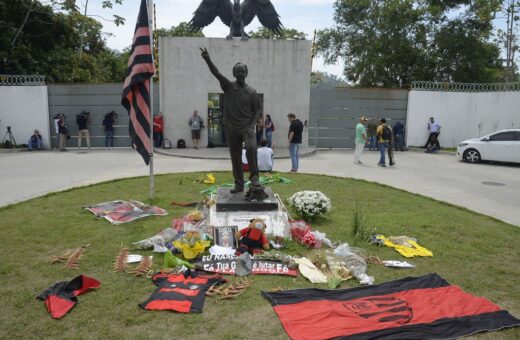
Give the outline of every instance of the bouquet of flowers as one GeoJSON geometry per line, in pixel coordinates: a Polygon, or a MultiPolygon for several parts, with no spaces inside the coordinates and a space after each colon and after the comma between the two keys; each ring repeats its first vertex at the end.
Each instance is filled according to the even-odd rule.
{"type": "Polygon", "coordinates": [[[210,246],[210,241],[202,240],[198,232],[187,232],[183,237],[173,242],[173,246],[182,252],[185,259],[190,260],[195,258],[204,252],[206,248],[210,246]]]}
{"type": "Polygon", "coordinates": [[[311,248],[316,248],[316,239],[315,235],[311,232],[307,232],[309,233],[306,233],[303,239],[303,243],[310,247],[311,248]]]}
{"type": "Polygon", "coordinates": [[[301,191],[295,193],[288,199],[288,203],[306,220],[311,220],[317,216],[324,214],[330,211],[332,207],[330,199],[320,191],[301,191]]]}

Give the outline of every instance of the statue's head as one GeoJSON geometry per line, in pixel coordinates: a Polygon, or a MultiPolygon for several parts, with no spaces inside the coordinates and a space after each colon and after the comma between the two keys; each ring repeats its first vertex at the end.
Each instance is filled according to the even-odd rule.
{"type": "Polygon", "coordinates": [[[244,64],[239,62],[233,67],[233,75],[240,84],[244,83],[246,78],[248,74],[248,70],[247,65],[244,64]]]}
{"type": "Polygon", "coordinates": [[[240,5],[240,0],[234,0],[234,5],[240,5]]]}

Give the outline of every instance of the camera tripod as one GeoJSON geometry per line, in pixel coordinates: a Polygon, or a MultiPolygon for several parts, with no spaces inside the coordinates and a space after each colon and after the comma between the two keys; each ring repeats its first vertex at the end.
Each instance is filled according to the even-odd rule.
{"type": "Polygon", "coordinates": [[[6,140],[8,139],[8,140],[12,146],[14,146],[16,149],[17,145],[15,139],[11,131],[11,127],[9,125],[7,128],[7,131],[3,139],[2,143],[5,145],[6,140]]]}

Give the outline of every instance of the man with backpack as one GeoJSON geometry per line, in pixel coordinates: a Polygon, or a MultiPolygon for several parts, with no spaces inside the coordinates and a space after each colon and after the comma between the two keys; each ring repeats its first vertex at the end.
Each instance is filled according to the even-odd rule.
{"type": "Polygon", "coordinates": [[[198,111],[194,110],[192,114],[192,116],[189,120],[189,125],[191,129],[191,132],[193,144],[194,149],[198,149],[198,146],[201,134],[201,130],[204,126],[204,124],[200,116],[198,116],[198,111]]]}
{"type": "MultiPolygon", "coordinates": [[[[391,151],[392,133],[392,129],[386,123],[386,118],[380,118],[380,124],[377,128],[377,135],[380,154],[380,159],[378,165],[382,167],[386,167],[385,152],[388,147],[391,151]]],[[[389,152],[389,164],[394,165],[393,159],[393,155],[389,152]]]]}

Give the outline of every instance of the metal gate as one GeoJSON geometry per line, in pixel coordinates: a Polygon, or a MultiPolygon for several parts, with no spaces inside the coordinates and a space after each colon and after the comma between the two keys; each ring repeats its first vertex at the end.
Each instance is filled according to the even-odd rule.
{"type": "MultiPolygon", "coordinates": [[[[97,85],[83,84],[77,85],[71,84],[49,85],[48,90],[49,113],[50,117],[51,145],[53,148],[57,146],[59,142],[54,120],[53,118],[59,113],[65,114],[67,125],[71,139],[67,143],[69,147],[77,146],[78,128],[76,122],[76,115],[80,114],[83,110],[90,113],[89,124],[90,142],[92,147],[104,147],[105,137],[104,128],[102,124],[105,114],[111,111],[116,112],[118,116],[114,125],[114,147],[130,147],[131,143],[128,130],[129,120],[128,114],[121,104],[121,100],[123,85],[122,83],[114,83],[112,84],[95,84],[97,85]]],[[[156,115],[159,111],[159,88],[158,84],[154,84],[153,111],[156,115]]]]}
{"type": "Polygon", "coordinates": [[[396,89],[364,88],[320,88],[316,87],[311,89],[310,109],[308,126],[309,134],[309,144],[319,148],[353,148],[355,144],[355,127],[360,117],[364,116],[370,118],[386,118],[387,122],[392,126],[399,120],[406,126],[408,90],[396,89]]]}

